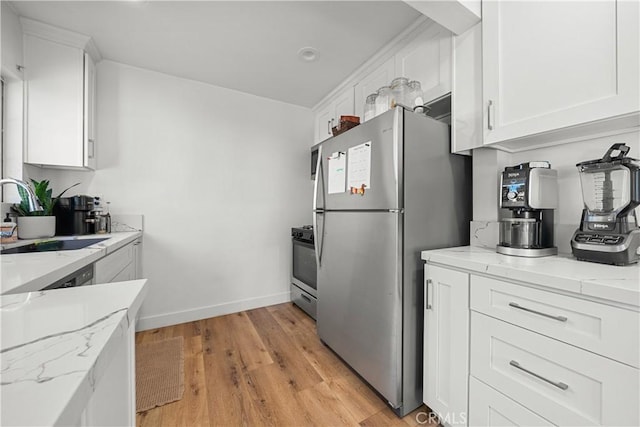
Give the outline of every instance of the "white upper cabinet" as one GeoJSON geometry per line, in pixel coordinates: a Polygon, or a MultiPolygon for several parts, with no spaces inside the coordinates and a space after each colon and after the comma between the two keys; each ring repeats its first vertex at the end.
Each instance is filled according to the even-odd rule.
{"type": "Polygon", "coordinates": [[[364,122],[364,106],[368,95],[375,93],[381,86],[389,86],[395,77],[404,77],[419,81],[424,94],[423,101],[430,101],[451,92],[451,68],[452,36],[450,32],[434,22],[425,19],[397,37],[391,44],[384,48],[341,85],[349,89],[332,97],[330,96],[313,109],[316,113],[315,132],[315,144],[331,136],[331,127],[337,125],[340,115],[357,115],[364,122]]]}
{"type": "Polygon", "coordinates": [[[24,31],[25,91],[25,163],[49,167],[80,169],[95,169],[95,66],[93,59],[85,50],[91,40],[86,37],[23,18],[22,23],[24,31]]]}
{"type": "Polygon", "coordinates": [[[639,2],[619,0],[569,2],[490,1],[482,3],[483,27],[483,109],[484,145],[534,136],[540,143],[540,134],[556,131],[554,139],[576,137],[587,128],[590,133],[613,131],[620,128],[638,126],[640,106],[639,68],[639,2]]]}
{"type": "Polygon", "coordinates": [[[406,77],[420,82],[424,94],[423,99],[427,102],[437,98],[451,91],[451,63],[452,37],[449,31],[435,23],[431,23],[427,29],[410,42],[395,55],[395,77],[406,77]]]}
{"type": "Polygon", "coordinates": [[[361,118],[362,123],[364,120],[364,107],[367,97],[372,94],[377,92],[379,88],[390,84],[395,75],[395,63],[394,58],[390,58],[384,63],[359,81],[355,88],[355,114],[361,118]]]}
{"type": "Polygon", "coordinates": [[[354,87],[349,87],[331,100],[328,105],[316,112],[315,129],[315,134],[314,143],[320,142],[332,136],[332,127],[338,126],[340,120],[340,116],[345,115],[354,115],[354,87]]]}
{"type": "Polygon", "coordinates": [[[84,101],[83,146],[84,164],[88,169],[96,170],[96,136],[95,132],[96,102],[96,69],[95,64],[89,54],[84,53],[84,101]]]}
{"type": "Polygon", "coordinates": [[[482,97],[482,23],[479,23],[464,33],[454,37],[454,44],[452,58],[453,71],[452,94],[452,132],[451,151],[455,153],[483,146],[482,97]]]}

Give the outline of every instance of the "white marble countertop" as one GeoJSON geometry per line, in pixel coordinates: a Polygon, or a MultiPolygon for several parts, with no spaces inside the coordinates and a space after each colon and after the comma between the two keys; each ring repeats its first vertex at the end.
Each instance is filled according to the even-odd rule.
{"type": "Polygon", "coordinates": [[[422,259],[429,262],[486,274],[501,278],[509,279],[616,302],[633,306],[640,307],[640,265],[615,266],[579,261],[569,255],[560,255],[538,258],[527,258],[503,255],[486,248],[466,246],[452,248],[422,251],[422,259]]]}
{"type": "Polygon", "coordinates": [[[24,425],[37,426],[70,425],[78,421],[92,394],[120,345],[125,345],[129,326],[135,321],[135,317],[146,294],[146,279],[132,281],[0,296],[0,314],[2,339],[0,344],[1,366],[1,378],[0,389],[1,399],[0,426],[24,425]]]}
{"type": "MultiPolygon", "coordinates": [[[[87,265],[94,262],[142,236],[142,232],[138,231],[130,232],[117,232],[109,234],[89,235],[70,237],[56,237],[56,239],[63,238],[74,239],[107,238],[109,239],[83,249],[32,253],[10,254],[0,256],[0,294],[5,294],[37,291],[87,265]]],[[[21,241],[17,244],[6,245],[5,248],[29,243],[33,241],[21,241]]]]}

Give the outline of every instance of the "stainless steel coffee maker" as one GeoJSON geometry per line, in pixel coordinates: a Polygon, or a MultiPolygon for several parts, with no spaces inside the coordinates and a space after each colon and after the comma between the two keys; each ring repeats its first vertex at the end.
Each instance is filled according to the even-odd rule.
{"type": "Polygon", "coordinates": [[[557,249],[554,245],[554,209],[558,206],[557,171],[551,169],[548,161],[525,163],[505,168],[501,175],[499,207],[510,211],[510,216],[504,218],[500,221],[498,253],[509,255],[525,257],[541,257],[557,254],[557,249]]]}

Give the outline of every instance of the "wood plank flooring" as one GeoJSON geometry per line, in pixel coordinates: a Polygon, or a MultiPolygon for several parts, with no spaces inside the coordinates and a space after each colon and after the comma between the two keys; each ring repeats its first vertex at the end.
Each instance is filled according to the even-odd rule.
{"type": "Polygon", "coordinates": [[[393,413],[382,399],[317,338],[314,321],[294,305],[288,303],[137,333],[136,344],[178,336],[184,336],[185,390],[182,400],[137,414],[137,427],[182,426],[394,426],[402,427],[422,425],[416,419],[417,413],[430,411],[424,406],[401,419],[393,413]]]}

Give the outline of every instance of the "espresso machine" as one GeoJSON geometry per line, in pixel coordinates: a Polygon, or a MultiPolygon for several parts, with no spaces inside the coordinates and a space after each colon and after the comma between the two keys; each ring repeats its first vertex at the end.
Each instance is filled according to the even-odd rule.
{"type": "Polygon", "coordinates": [[[549,162],[543,161],[525,163],[505,168],[501,175],[499,207],[510,211],[510,216],[501,218],[499,232],[499,243],[496,249],[498,253],[515,256],[528,257],[541,257],[557,254],[557,249],[554,245],[554,209],[558,206],[557,171],[551,169],[549,162]]]}
{"type": "Polygon", "coordinates": [[[60,197],[54,207],[53,212],[56,218],[56,234],[61,235],[80,235],[93,234],[95,231],[95,220],[93,212],[94,208],[94,197],[85,195],[79,195],[71,197],[60,197]]]}
{"type": "Polygon", "coordinates": [[[580,227],[574,234],[571,241],[572,251],[575,257],[579,260],[618,265],[625,265],[635,263],[639,260],[640,233],[635,210],[640,203],[640,162],[636,159],[626,157],[630,148],[624,144],[613,144],[601,159],[586,161],[576,165],[579,171],[584,205],[580,227]]]}

